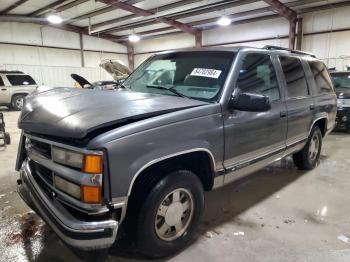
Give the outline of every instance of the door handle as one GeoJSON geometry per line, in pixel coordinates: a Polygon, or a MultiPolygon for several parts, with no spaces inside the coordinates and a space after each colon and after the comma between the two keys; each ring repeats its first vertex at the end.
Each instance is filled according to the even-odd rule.
{"type": "Polygon", "coordinates": [[[3,91],[4,91],[8,90],[5,88],[0,89],[3,91]]]}
{"type": "Polygon", "coordinates": [[[281,111],[280,113],[280,117],[283,118],[287,116],[287,111],[281,111]]]}
{"type": "Polygon", "coordinates": [[[315,105],[313,104],[310,105],[310,110],[314,110],[315,109],[315,105]]]}

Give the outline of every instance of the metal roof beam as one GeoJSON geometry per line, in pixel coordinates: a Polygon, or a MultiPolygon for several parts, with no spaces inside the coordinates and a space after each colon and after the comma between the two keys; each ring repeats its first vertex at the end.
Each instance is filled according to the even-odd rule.
{"type": "MultiPolygon", "coordinates": [[[[68,3],[60,6],[54,9],[55,12],[61,12],[77,6],[86,2],[87,2],[91,0],[76,0],[72,2],[70,2],[68,3]]],[[[48,12],[51,10],[46,11],[48,12]]]]}
{"type": "MultiPolygon", "coordinates": [[[[116,33],[118,32],[147,26],[156,24],[159,22],[152,19],[145,20],[147,21],[136,22],[132,24],[127,24],[112,28],[99,31],[102,32],[116,33]]],[[[260,14],[261,13],[274,11],[270,5],[269,7],[260,8],[233,14],[229,16],[233,19],[244,16],[260,14]]],[[[169,15],[168,17],[176,20],[179,19],[198,15],[203,13],[203,10],[192,11],[184,14],[177,14],[169,15]]],[[[293,2],[289,2],[288,5],[289,7],[293,7],[305,4],[307,2],[304,0],[298,0],[293,2]]],[[[240,1],[235,3],[235,7],[243,3],[248,5],[249,0],[244,1],[240,1]]],[[[313,3],[322,1],[320,0],[308,0],[308,3],[312,2],[313,3]]],[[[218,18],[209,19],[207,20],[211,22],[215,22],[218,18]]],[[[221,8],[228,8],[228,6],[222,6],[221,8]]],[[[187,23],[190,25],[197,25],[192,23],[187,23]]],[[[232,2],[229,6],[233,7],[232,2]]]]}
{"type": "MultiPolygon", "coordinates": [[[[72,32],[84,34],[82,35],[90,35],[87,30],[88,29],[68,24],[62,25],[53,25],[48,22],[45,18],[39,17],[18,16],[14,15],[0,15],[0,22],[10,22],[29,23],[38,24],[40,25],[53,27],[54,28],[72,32]]],[[[116,42],[117,39],[118,41],[118,37],[115,36],[110,34],[101,33],[97,35],[99,36],[93,36],[91,37],[96,37],[116,42]]]]}
{"type": "MultiPolygon", "coordinates": [[[[90,12],[84,14],[70,19],[68,22],[74,21],[73,22],[89,18],[106,13],[119,9],[118,7],[114,6],[106,6],[108,7],[103,7],[97,10],[94,10],[90,12]]],[[[124,2],[131,4],[135,4],[143,1],[145,0],[129,0],[124,2]]]]}
{"type": "Polygon", "coordinates": [[[65,1],[60,0],[56,1],[41,8],[27,15],[28,16],[36,16],[44,12],[51,11],[49,10],[54,10],[55,8],[56,7],[64,3],[69,1],[70,0],[66,1],[68,0],[65,1]]]}
{"type": "MultiPolygon", "coordinates": [[[[144,9],[139,8],[135,6],[121,2],[117,0],[99,0],[99,1],[109,5],[113,5],[118,7],[123,10],[136,14],[140,16],[150,16],[155,15],[155,13],[144,9]]],[[[159,22],[167,24],[175,28],[177,28],[187,33],[194,35],[196,35],[198,31],[198,29],[192,27],[185,24],[169,18],[165,17],[155,17],[155,19],[159,22]]]]}
{"type": "Polygon", "coordinates": [[[271,6],[278,14],[290,21],[293,20],[295,20],[297,16],[297,13],[286,5],[277,0],[264,0],[264,2],[265,2],[271,6]]]}
{"type": "Polygon", "coordinates": [[[8,7],[1,11],[0,10],[0,15],[6,14],[16,8],[28,1],[30,0],[19,0],[8,7]]]}
{"type": "MultiPolygon", "coordinates": [[[[162,6],[157,7],[149,10],[148,11],[156,13],[173,9],[174,8],[176,8],[180,6],[183,6],[197,2],[199,1],[197,0],[181,0],[183,1],[178,1],[173,3],[162,6]]],[[[122,17],[109,20],[95,24],[91,25],[93,29],[111,24],[127,21],[134,18],[139,17],[139,15],[133,14],[125,16],[122,17]]]]}

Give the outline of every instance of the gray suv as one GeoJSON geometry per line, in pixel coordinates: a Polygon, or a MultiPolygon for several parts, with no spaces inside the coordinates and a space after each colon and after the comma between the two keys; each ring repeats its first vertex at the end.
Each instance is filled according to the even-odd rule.
{"type": "Polygon", "coordinates": [[[140,65],[115,92],[61,88],[28,96],[19,121],[19,128],[23,131],[20,143],[16,169],[20,171],[18,191],[24,201],[38,213],[67,244],[82,249],[100,249],[110,247],[122,231],[134,240],[141,253],[154,257],[167,256],[183,248],[188,242],[200,219],[204,206],[204,192],[223,186],[289,155],[293,155],[294,162],[300,169],[309,170],[315,168],[319,160],[323,138],[335,127],[337,100],[327,69],[323,63],[310,54],[269,46],[263,49],[244,47],[188,49],[157,54],[140,65]]]}
{"type": "Polygon", "coordinates": [[[7,106],[15,110],[21,110],[23,106],[24,102],[24,98],[29,94],[35,91],[37,87],[35,80],[31,76],[20,71],[0,71],[0,106],[7,106]]]}

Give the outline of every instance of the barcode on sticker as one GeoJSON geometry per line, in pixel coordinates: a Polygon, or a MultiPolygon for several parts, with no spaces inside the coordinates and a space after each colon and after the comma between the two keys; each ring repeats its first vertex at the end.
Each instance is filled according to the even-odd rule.
{"type": "Polygon", "coordinates": [[[201,68],[194,68],[190,75],[193,76],[197,76],[213,78],[218,79],[222,71],[220,70],[211,69],[201,68]]]}

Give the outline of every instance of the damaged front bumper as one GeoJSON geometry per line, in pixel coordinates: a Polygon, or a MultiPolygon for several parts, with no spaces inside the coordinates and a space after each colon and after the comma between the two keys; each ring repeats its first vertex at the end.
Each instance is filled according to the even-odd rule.
{"type": "Polygon", "coordinates": [[[118,228],[118,221],[111,219],[92,221],[84,221],[75,217],[58,201],[54,197],[50,197],[42,191],[33,176],[28,160],[25,160],[20,170],[20,178],[18,182],[17,190],[22,199],[34,210],[40,215],[43,219],[57,234],[63,241],[69,245],[80,249],[89,250],[108,248],[115,242],[118,228]]]}

